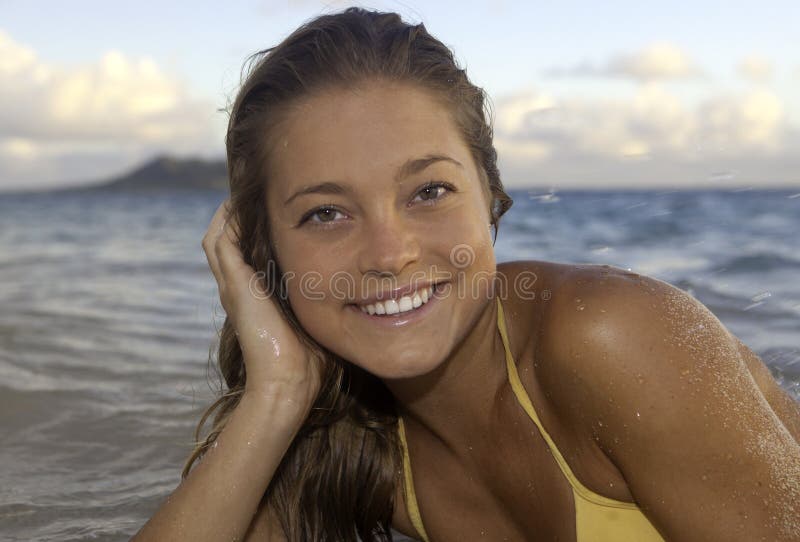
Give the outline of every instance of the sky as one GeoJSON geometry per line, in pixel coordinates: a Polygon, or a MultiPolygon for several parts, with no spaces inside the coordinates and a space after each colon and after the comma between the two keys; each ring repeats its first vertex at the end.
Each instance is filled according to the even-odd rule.
{"type": "Polygon", "coordinates": [[[274,45],[308,19],[353,5],[399,12],[408,22],[423,22],[430,33],[452,48],[472,81],[485,89],[491,100],[500,173],[507,188],[599,188],[800,187],[800,1],[705,1],[515,2],[507,0],[464,2],[423,0],[351,2],[229,0],[225,2],[140,0],[135,2],[0,0],[0,190],[38,189],[95,182],[127,171],[159,154],[222,159],[227,118],[224,108],[234,99],[246,56],[274,45]]]}

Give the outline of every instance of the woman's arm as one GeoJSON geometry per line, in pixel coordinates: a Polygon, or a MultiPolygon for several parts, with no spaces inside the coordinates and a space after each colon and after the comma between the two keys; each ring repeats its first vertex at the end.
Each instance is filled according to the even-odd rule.
{"type": "Polygon", "coordinates": [[[800,404],[791,397],[774,379],[769,369],[755,353],[735,336],[731,336],[737,346],[738,352],[746,364],[752,377],[772,409],[792,435],[796,442],[800,443],[800,404]]]}
{"type": "MultiPolygon", "coordinates": [[[[218,284],[221,303],[227,315],[226,325],[232,325],[240,346],[247,378],[242,390],[243,395],[215,442],[202,459],[136,536],[135,540],[239,541],[243,539],[250,527],[260,502],[282,458],[308,415],[320,387],[319,363],[314,354],[305,347],[280,312],[275,299],[254,295],[251,280],[258,275],[244,260],[239,247],[237,221],[230,216],[227,199],[217,209],[202,242],[211,270],[218,284]]],[[[275,529],[263,529],[264,518],[259,516],[256,528],[269,531],[275,529]]],[[[260,281],[257,291],[265,292],[264,284],[260,281]]]]}
{"type": "Polygon", "coordinates": [[[283,531],[278,518],[274,509],[267,504],[262,502],[258,509],[254,518],[244,538],[244,542],[287,542],[287,539],[283,531]]]}
{"type": "Polygon", "coordinates": [[[666,539],[684,542],[718,540],[749,542],[763,540],[772,542],[800,540],[800,447],[790,431],[800,425],[800,415],[785,394],[776,392],[774,381],[767,383],[763,372],[752,375],[735,339],[706,307],[684,292],[661,281],[619,271],[604,277],[594,270],[580,270],[580,280],[566,279],[550,300],[566,334],[543,333],[547,354],[581,377],[577,381],[580,413],[605,453],[622,472],[639,506],[666,539]],[[765,388],[784,418],[784,422],[760,389],[765,388]],[[576,298],[581,300],[582,311],[573,306],[576,298]]]}
{"type": "MultiPolygon", "coordinates": [[[[188,476],[162,504],[155,514],[132,540],[139,541],[230,541],[243,540],[252,523],[260,501],[274,473],[307,414],[293,407],[294,402],[287,402],[291,397],[277,393],[271,397],[265,394],[244,396],[215,443],[188,476]]],[[[268,526],[264,515],[260,514],[253,528],[260,533],[280,533],[279,525],[268,526]]],[[[280,541],[280,537],[264,538],[260,534],[257,539],[280,541]]]]}

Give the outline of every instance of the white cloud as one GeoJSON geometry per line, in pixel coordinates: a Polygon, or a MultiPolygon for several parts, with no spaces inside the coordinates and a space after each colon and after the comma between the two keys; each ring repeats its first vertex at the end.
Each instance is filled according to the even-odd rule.
{"type": "Polygon", "coordinates": [[[30,140],[22,138],[5,138],[4,140],[0,140],[0,155],[4,155],[17,160],[28,160],[32,159],[38,154],[36,144],[30,140]]]}
{"type": "Polygon", "coordinates": [[[756,55],[751,55],[741,60],[738,66],[738,72],[740,76],[748,80],[759,83],[770,81],[773,71],[773,67],[771,62],[766,58],[756,55]]]}
{"type": "Polygon", "coordinates": [[[657,43],[631,55],[623,55],[611,60],[608,67],[608,71],[613,74],[628,76],[638,79],[646,80],[685,78],[697,75],[698,71],[686,53],[675,45],[667,43],[657,43]]]}
{"type": "Polygon", "coordinates": [[[670,183],[709,181],[714,173],[723,170],[751,171],[754,176],[758,174],[756,163],[762,168],[761,174],[773,181],[798,182],[795,166],[800,149],[798,130],[789,124],[783,103],[774,93],[761,89],[739,94],[714,94],[697,104],[687,103],[657,83],[642,84],[629,99],[559,98],[535,90],[495,101],[496,117],[496,144],[504,173],[511,185],[530,181],[531,172],[536,172],[537,179],[577,185],[602,180],[607,183],[655,182],[670,183]]]}
{"type": "Polygon", "coordinates": [[[92,64],[69,67],[50,64],[40,59],[32,49],[16,42],[0,30],[0,166],[0,176],[5,184],[32,185],[63,179],[90,179],[116,171],[154,152],[222,154],[221,120],[212,103],[195,98],[184,83],[163,71],[151,58],[130,58],[118,51],[109,51],[92,64]],[[27,163],[24,167],[13,162],[24,157],[27,163]],[[115,155],[119,158],[115,167],[108,169],[115,155]],[[62,170],[63,164],[72,164],[68,170],[62,170]],[[74,156],[81,156],[87,160],[74,160],[74,156]]]}
{"type": "Polygon", "coordinates": [[[698,112],[698,124],[697,131],[703,136],[704,140],[727,154],[733,153],[766,151],[771,153],[779,151],[783,145],[787,127],[784,123],[783,105],[776,95],[766,90],[759,90],[739,96],[724,96],[705,104],[698,112]]]}
{"type": "Polygon", "coordinates": [[[683,79],[697,77],[702,73],[685,51],[673,44],[665,42],[652,44],[636,52],[614,56],[603,65],[598,66],[586,61],[568,69],[556,68],[546,71],[550,75],[560,76],[597,77],[623,77],[641,81],[652,81],[670,79],[683,79]]]}

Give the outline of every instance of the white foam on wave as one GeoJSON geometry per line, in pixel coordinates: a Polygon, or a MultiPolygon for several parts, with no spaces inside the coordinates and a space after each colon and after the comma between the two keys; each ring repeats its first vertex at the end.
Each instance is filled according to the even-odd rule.
{"type": "Polygon", "coordinates": [[[636,262],[632,267],[636,272],[649,275],[661,275],[673,273],[679,271],[694,271],[707,269],[710,265],[711,261],[704,257],[662,253],[647,259],[636,262]]]}

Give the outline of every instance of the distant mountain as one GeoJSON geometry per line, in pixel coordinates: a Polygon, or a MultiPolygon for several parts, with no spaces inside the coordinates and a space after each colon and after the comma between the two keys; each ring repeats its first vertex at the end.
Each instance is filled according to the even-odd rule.
{"type": "Polygon", "coordinates": [[[227,169],[225,161],[219,160],[183,159],[167,156],[160,156],[142,165],[127,173],[100,183],[79,188],[83,190],[102,190],[149,191],[185,189],[189,190],[204,189],[228,189],[227,169]]]}

